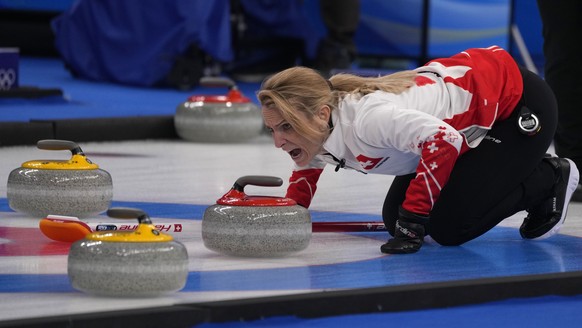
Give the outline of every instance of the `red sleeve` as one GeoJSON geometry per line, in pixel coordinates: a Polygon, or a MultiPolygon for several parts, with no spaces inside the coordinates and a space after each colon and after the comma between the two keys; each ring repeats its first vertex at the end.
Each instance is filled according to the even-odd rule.
{"type": "Polygon", "coordinates": [[[317,187],[317,182],[324,169],[319,168],[308,168],[310,169],[294,170],[289,180],[289,188],[288,186],[286,197],[295,200],[300,205],[306,208],[308,208],[315,194],[317,187]]]}
{"type": "Polygon", "coordinates": [[[420,145],[422,149],[420,162],[416,170],[416,177],[411,182],[407,190],[405,200],[402,206],[405,210],[413,213],[427,216],[430,212],[440,195],[441,190],[448,181],[451,173],[459,154],[459,152],[451,142],[451,138],[461,138],[459,134],[448,132],[443,128],[443,132],[437,133],[434,140],[427,141],[420,145]]]}

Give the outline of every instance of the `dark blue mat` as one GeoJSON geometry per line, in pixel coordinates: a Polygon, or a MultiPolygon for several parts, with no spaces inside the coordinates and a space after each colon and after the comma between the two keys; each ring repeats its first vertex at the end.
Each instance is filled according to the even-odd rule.
{"type": "MultiPolygon", "coordinates": [[[[173,119],[177,107],[193,95],[207,95],[226,94],[226,87],[214,88],[198,87],[187,91],[165,88],[146,88],[76,79],[66,70],[61,59],[22,58],[20,62],[20,89],[0,94],[0,146],[31,145],[42,139],[64,139],[79,142],[154,139],[177,139],[173,119]],[[37,90],[43,91],[56,90],[59,94],[37,98],[37,90]],[[21,93],[25,94],[32,97],[24,97],[21,93]]],[[[239,83],[238,87],[247,97],[256,102],[255,92],[260,86],[256,83],[239,83]]]]}
{"type": "MultiPolygon", "coordinates": [[[[177,106],[193,95],[202,94],[226,94],[226,88],[208,88],[200,87],[187,91],[182,91],[171,89],[142,88],[116,84],[95,82],[73,78],[65,68],[62,61],[58,59],[25,58],[20,59],[20,86],[30,86],[45,89],[62,89],[63,97],[48,97],[36,99],[12,98],[0,98],[0,122],[28,122],[32,120],[75,119],[107,118],[141,116],[155,116],[174,115],[177,106]]],[[[255,92],[260,85],[253,83],[239,83],[238,87],[247,97],[256,102],[255,92]]]]}

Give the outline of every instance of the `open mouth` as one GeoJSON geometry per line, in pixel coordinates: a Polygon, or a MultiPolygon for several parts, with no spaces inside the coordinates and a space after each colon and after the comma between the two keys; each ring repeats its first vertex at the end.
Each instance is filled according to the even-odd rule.
{"type": "Polygon", "coordinates": [[[298,148],[294,149],[288,152],[292,159],[295,159],[299,157],[302,151],[298,148]]]}

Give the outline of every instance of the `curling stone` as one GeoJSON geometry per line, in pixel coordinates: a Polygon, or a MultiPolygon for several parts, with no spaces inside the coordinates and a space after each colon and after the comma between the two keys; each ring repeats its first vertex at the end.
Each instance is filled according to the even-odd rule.
{"type": "Polygon", "coordinates": [[[244,176],[237,180],[231,190],[218,200],[216,204],[207,208],[204,214],[202,222],[202,236],[204,244],[208,249],[228,255],[246,257],[276,257],[286,255],[303,250],[309,245],[312,233],[312,225],[309,211],[291,199],[267,196],[247,196],[244,191],[245,185],[269,186],[281,186],[283,182],[279,177],[259,176],[244,176]]]}
{"type": "Polygon", "coordinates": [[[228,87],[229,91],[226,95],[199,95],[190,97],[183,103],[178,106],[174,118],[174,123],[177,134],[183,139],[190,141],[215,143],[226,142],[241,142],[259,136],[263,130],[263,122],[261,110],[238,90],[237,86],[231,79],[218,77],[205,77],[200,80],[200,85],[209,87],[216,86],[228,87]]]}
{"type": "Polygon", "coordinates": [[[68,257],[68,273],[70,282],[75,289],[92,294],[110,296],[135,297],[154,296],[177,291],[184,287],[188,276],[188,255],[185,246],[179,242],[173,240],[172,236],[161,232],[156,229],[148,215],[139,209],[127,208],[111,208],[106,212],[110,217],[130,219],[138,219],[139,223],[137,229],[133,231],[101,231],[90,233],[83,239],[72,244],[68,257]]]}
{"type": "Polygon", "coordinates": [[[113,194],[112,180],[110,174],[88,159],[80,148],[75,142],[63,140],[42,140],[37,142],[37,148],[45,150],[70,150],[73,156],[68,160],[34,160],[23,163],[21,167],[13,170],[9,176],[7,186],[7,197],[11,208],[16,211],[26,213],[33,216],[42,217],[52,214],[81,217],[85,217],[103,212],[109,207],[113,194]]]}

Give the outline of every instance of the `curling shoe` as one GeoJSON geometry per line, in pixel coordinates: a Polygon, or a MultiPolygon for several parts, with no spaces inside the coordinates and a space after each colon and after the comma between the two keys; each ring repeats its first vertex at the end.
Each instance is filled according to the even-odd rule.
{"type": "Polygon", "coordinates": [[[571,160],[564,158],[552,157],[544,159],[556,170],[556,181],[554,187],[554,194],[540,204],[528,210],[528,214],[521,226],[519,230],[521,236],[525,239],[534,239],[539,240],[549,238],[557,233],[565,220],[569,203],[573,194],[577,187],[579,182],[579,172],[575,164],[571,160]]]}

